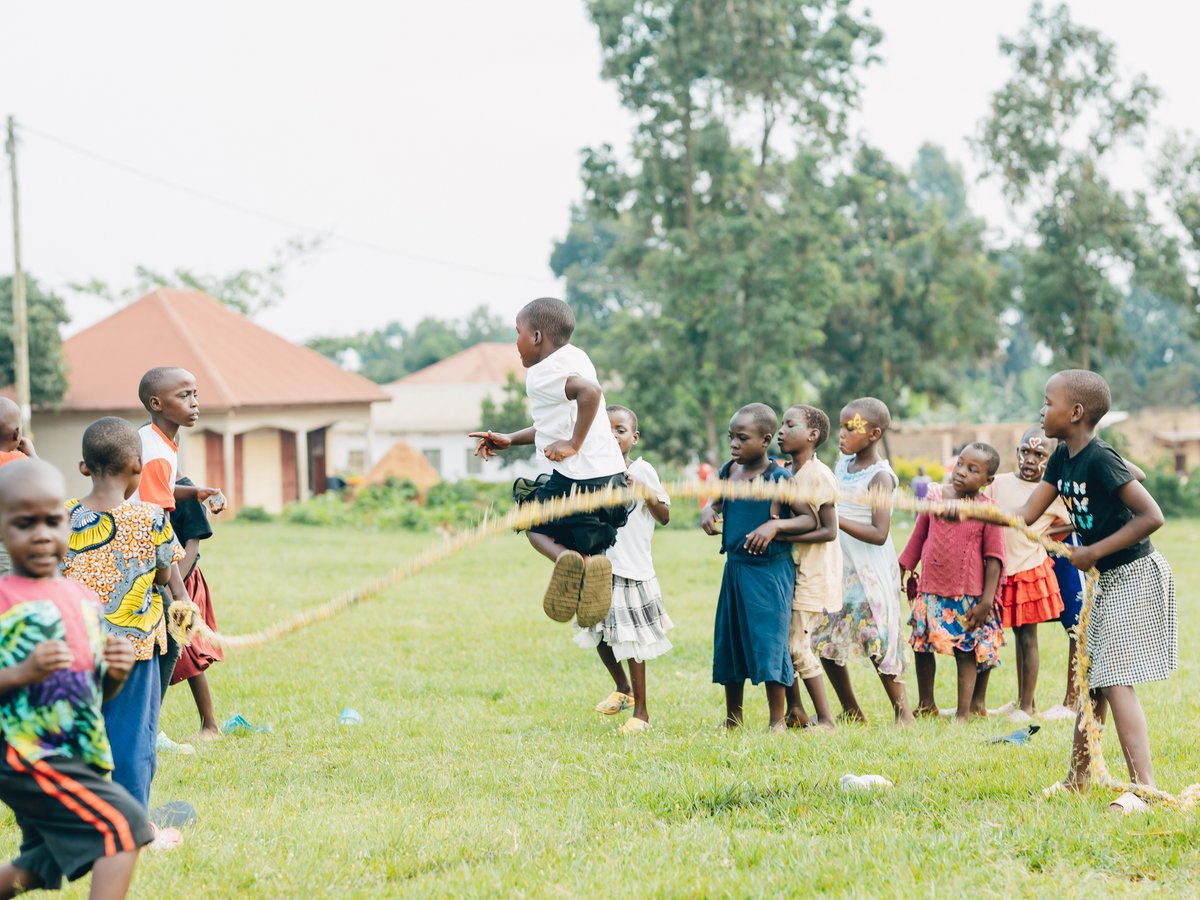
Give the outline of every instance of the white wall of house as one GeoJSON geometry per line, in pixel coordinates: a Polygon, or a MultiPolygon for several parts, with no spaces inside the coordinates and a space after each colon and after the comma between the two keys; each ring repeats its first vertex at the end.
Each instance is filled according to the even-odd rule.
{"type": "Polygon", "coordinates": [[[260,429],[244,434],[242,438],[243,494],[245,506],[259,506],[271,512],[278,512],[282,507],[282,466],[280,432],[276,429],[260,429]]]}

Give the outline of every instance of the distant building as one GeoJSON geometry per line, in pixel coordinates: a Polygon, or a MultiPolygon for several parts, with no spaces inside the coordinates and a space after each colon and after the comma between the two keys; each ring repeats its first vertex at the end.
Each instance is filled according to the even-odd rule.
{"type": "Polygon", "coordinates": [[[498,406],[503,403],[510,374],[523,384],[525,373],[514,343],[480,343],[384,386],[390,402],[373,405],[369,428],[347,421],[333,429],[331,448],[332,471],[365,474],[398,441],[404,441],[422,453],[443,480],[453,481],[468,478],[500,482],[540,470],[531,461],[532,447],[510,452],[486,464],[474,455],[475,441],[466,436],[481,427],[480,417],[483,400],[490,397],[498,406]]]}
{"type": "Polygon", "coordinates": [[[69,372],[69,389],[59,410],[34,410],[33,429],[38,454],[63,470],[71,492],[85,492],[88,482],[78,473],[82,433],[89,423],[106,414],[124,417],[139,427],[150,419],[136,397],[143,372],[155,366],[176,365],[192,371],[197,380],[202,414],[195,429],[180,429],[180,472],[198,482],[222,488],[232,507],[259,506],[276,513],[285,503],[324,491],[329,473],[327,437],[330,428],[348,421],[367,428],[372,403],[390,399],[381,388],[310,349],[290,343],[199,291],[158,289],[63,342],[69,372]]]}

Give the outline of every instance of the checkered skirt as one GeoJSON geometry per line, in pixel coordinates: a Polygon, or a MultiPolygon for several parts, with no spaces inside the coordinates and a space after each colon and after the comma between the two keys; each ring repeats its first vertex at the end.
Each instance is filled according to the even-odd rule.
{"type": "Polygon", "coordinates": [[[674,626],[666,612],[657,578],[639,581],[614,575],[612,608],[604,621],[584,630],[573,623],[574,643],[586,649],[594,648],[602,641],[612,648],[615,659],[645,661],[657,658],[671,649],[673,645],[666,635],[674,626]]]}
{"type": "Polygon", "coordinates": [[[1088,625],[1087,644],[1090,658],[1089,687],[1095,689],[1117,685],[1130,685],[1166,679],[1178,666],[1176,593],[1172,571],[1161,554],[1156,552],[1101,574],[1088,625]]]}

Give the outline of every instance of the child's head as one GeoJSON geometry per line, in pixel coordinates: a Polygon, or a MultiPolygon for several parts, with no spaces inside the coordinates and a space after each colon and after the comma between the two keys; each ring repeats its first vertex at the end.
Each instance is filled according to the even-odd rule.
{"type": "Polygon", "coordinates": [[[196,381],[194,376],[186,370],[178,367],[156,367],[146,372],[140,381],[138,391],[139,399],[156,424],[164,421],[176,427],[192,427],[198,418],[199,410],[196,381]]]}
{"type": "Polygon", "coordinates": [[[631,449],[640,439],[637,416],[632,410],[626,407],[614,404],[606,407],[611,430],[619,445],[623,456],[627,457],[631,449]]]}
{"type": "Polygon", "coordinates": [[[840,418],[839,449],[842,454],[856,455],[879,441],[890,425],[890,413],[885,403],[877,398],[864,397],[853,400],[843,408],[840,418]]]}
{"type": "Polygon", "coordinates": [[[136,429],[125,420],[117,417],[104,417],[94,422],[85,430],[82,441],[82,459],[80,470],[82,474],[95,480],[115,479],[124,482],[125,497],[131,496],[136,490],[140,481],[141,463],[141,442],[136,429]]]}
{"type": "Polygon", "coordinates": [[[12,400],[6,397],[0,397],[0,451],[12,451],[16,448],[20,439],[22,419],[19,406],[12,400]]]}
{"type": "Polygon", "coordinates": [[[1043,427],[1048,438],[1063,439],[1079,432],[1093,432],[1111,406],[1111,394],[1107,382],[1098,374],[1085,370],[1074,369],[1061,371],[1052,376],[1046,384],[1044,402],[1041,412],[1043,427]]]}
{"type": "Polygon", "coordinates": [[[779,430],[779,444],[782,451],[787,454],[792,455],[822,446],[828,438],[830,427],[828,416],[822,411],[812,406],[799,404],[791,407],[785,411],[782,424],[779,430]]]}
{"type": "Polygon", "coordinates": [[[1020,478],[1028,482],[1037,482],[1041,480],[1051,454],[1055,448],[1056,442],[1048,437],[1040,426],[1033,426],[1025,431],[1021,437],[1017,451],[1017,473],[1020,478]]]}
{"type": "Polygon", "coordinates": [[[558,299],[545,297],[535,300],[525,305],[516,317],[517,339],[517,348],[523,365],[527,368],[540,362],[556,350],[569,343],[576,324],[574,314],[566,303],[558,299]]]}
{"type": "Polygon", "coordinates": [[[950,480],[958,497],[970,497],[975,495],[984,487],[992,482],[999,468],[1000,462],[999,454],[995,448],[985,442],[973,442],[965,446],[959,454],[950,480]]]}
{"type": "Polygon", "coordinates": [[[65,504],[65,486],[61,473],[50,464],[37,459],[17,460],[0,469],[0,534],[11,558],[14,573],[29,578],[52,578],[58,575],[60,563],[67,550],[69,526],[65,504]]]}
{"type": "Polygon", "coordinates": [[[761,403],[752,403],[740,408],[730,420],[728,436],[730,445],[730,455],[733,460],[744,465],[754,464],[765,457],[778,427],[778,419],[771,407],[761,403]]]}

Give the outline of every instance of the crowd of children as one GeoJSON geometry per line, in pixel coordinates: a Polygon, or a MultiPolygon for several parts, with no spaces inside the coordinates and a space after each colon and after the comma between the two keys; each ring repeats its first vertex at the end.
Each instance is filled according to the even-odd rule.
{"type": "MultiPolygon", "coordinates": [[[[765,686],[770,731],[867,721],[851,682],[848,661],[861,655],[873,662],[899,727],[940,713],[934,693],[937,654],[954,657],[958,677],[954,717],[961,722],[986,715],[989,674],[1000,663],[1006,628],[1014,632],[1018,699],[996,710],[1022,722],[1034,718],[1039,662],[1037,625],[1058,619],[1071,633],[1083,601],[1083,570],[1100,569],[1087,636],[1090,663],[1087,698],[1072,694],[1070,671],[1066,696],[1046,717],[1082,716],[1081,700],[1102,720],[1111,708],[1133,783],[1153,787],[1147,727],[1132,686],[1167,677],[1177,666],[1175,596],[1170,568],[1148,540],[1163,518],[1133,467],[1093,433],[1109,405],[1108,385],[1095,373],[1072,370],[1056,374],[1047,384],[1040,424],[1021,435],[1015,473],[998,475],[1002,460],[997,449],[979,441],[960,448],[942,486],[920,481],[925,507],[899,557],[889,536],[897,477],[880,451],[891,415],[883,400],[855,398],[840,411],[837,465],[832,471],[815,456],[831,432],[828,416],[811,406],[795,405],[782,416],[760,402],[736,410],[728,429],[729,458],[715,477],[730,481],[797,481],[798,510],[768,499],[717,499],[702,508],[701,528],[719,539],[725,564],[715,609],[712,678],[725,689],[725,728],[742,725],[745,681],[765,686]],[[1022,518],[1039,534],[1077,542],[1071,558],[1052,561],[1042,546],[1019,532],[962,512],[969,506],[989,506],[1022,518]],[[918,705],[911,709],[904,680],[908,670],[905,624],[917,679],[918,705]],[[842,710],[833,716],[825,691],[827,678],[842,710]],[[802,707],[801,681],[815,709],[811,719],[802,707]],[[787,465],[770,455],[776,439],[787,465]]],[[[576,641],[598,650],[615,688],[595,709],[610,716],[632,707],[623,735],[648,729],[645,663],[670,649],[668,618],[649,551],[655,523],[667,523],[670,503],[652,466],[628,455],[641,438],[634,411],[607,406],[591,360],[570,342],[575,319],[565,302],[543,298],[526,306],[517,317],[517,346],[525,366],[533,424],[517,433],[476,432],[477,453],[486,459],[514,445],[534,444],[551,465],[551,475],[513,487],[518,502],[565,496],[629,482],[649,489],[635,506],[578,513],[529,529],[529,541],[555,565],[542,605],[552,619],[575,622],[576,641]]],[[[1087,744],[1077,731],[1069,774],[1054,790],[1087,790],[1087,744]]],[[[1141,799],[1126,793],[1113,806],[1124,811],[1140,808],[1141,799]]]]}

